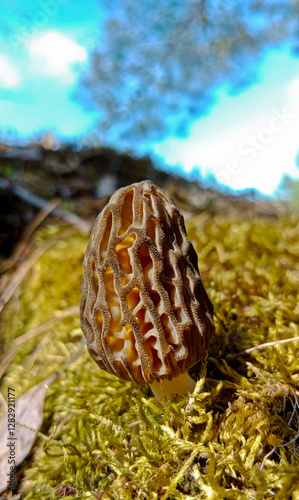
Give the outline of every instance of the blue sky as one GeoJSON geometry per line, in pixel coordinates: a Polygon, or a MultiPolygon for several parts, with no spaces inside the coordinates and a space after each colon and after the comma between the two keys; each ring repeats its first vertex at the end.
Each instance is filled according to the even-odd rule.
{"type": "Polygon", "coordinates": [[[90,50],[98,36],[101,19],[98,0],[89,0],[88,4],[84,2],[75,2],[71,0],[46,0],[37,2],[23,0],[22,5],[15,0],[3,0],[0,39],[0,123],[1,137],[16,135],[20,138],[31,136],[42,131],[51,131],[55,134],[68,137],[84,133],[90,129],[95,121],[95,114],[85,111],[72,97],[77,77],[76,66],[79,71],[86,62],[90,50]]]}
{"type": "MultiPolygon", "coordinates": [[[[98,0],[91,0],[87,3],[70,0],[46,0],[37,2],[23,0],[22,5],[15,0],[4,0],[2,4],[0,40],[0,140],[23,140],[49,131],[63,139],[81,138],[83,142],[85,134],[92,133],[98,114],[82,107],[73,97],[79,72],[86,66],[91,48],[99,37],[102,18],[98,0]]],[[[203,177],[213,175],[222,184],[236,190],[254,188],[266,194],[275,193],[284,173],[299,179],[299,171],[295,161],[299,146],[299,60],[291,56],[288,46],[267,52],[257,68],[255,84],[237,95],[229,95],[225,88],[219,89],[215,102],[208,114],[192,124],[187,139],[170,137],[159,143],[148,145],[147,149],[138,153],[150,153],[161,162],[188,172],[199,170],[203,177]]]]}

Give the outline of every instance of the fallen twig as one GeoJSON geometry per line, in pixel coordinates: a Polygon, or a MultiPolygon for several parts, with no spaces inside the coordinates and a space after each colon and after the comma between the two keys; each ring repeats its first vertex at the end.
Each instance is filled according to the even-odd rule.
{"type": "MultiPolygon", "coordinates": [[[[11,184],[4,179],[0,179],[0,187],[4,189],[10,189],[14,195],[26,202],[38,208],[43,210],[47,205],[48,201],[32,193],[24,188],[23,187],[11,184]]],[[[79,231],[86,232],[90,231],[92,224],[77,215],[70,212],[66,210],[56,207],[53,211],[54,215],[65,220],[69,223],[75,226],[79,231]]]]}

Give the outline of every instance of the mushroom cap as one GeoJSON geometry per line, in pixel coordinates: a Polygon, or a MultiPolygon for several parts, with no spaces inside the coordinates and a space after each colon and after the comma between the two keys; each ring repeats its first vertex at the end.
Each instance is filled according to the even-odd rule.
{"type": "Polygon", "coordinates": [[[208,348],[211,335],[214,329],[213,320],[213,307],[203,286],[198,269],[197,255],[186,234],[183,216],[169,196],[151,181],[143,181],[117,190],[97,218],[87,248],[83,266],[82,296],[80,304],[81,327],[86,338],[89,353],[101,368],[126,380],[132,380],[140,384],[169,379],[185,372],[203,358],[208,348]]]}

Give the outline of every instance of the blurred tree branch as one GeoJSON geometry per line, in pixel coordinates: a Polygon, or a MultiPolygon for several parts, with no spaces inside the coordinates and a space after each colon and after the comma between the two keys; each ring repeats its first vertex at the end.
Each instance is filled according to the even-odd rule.
{"type": "Polygon", "coordinates": [[[278,0],[258,1],[224,1],[198,0],[183,2],[175,0],[164,0],[157,3],[150,0],[137,3],[130,0],[112,0],[106,8],[106,22],[101,42],[93,51],[88,70],[82,79],[79,98],[100,111],[99,138],[125,145],[150,139],[160,139],[167,134],[184,134],[190,122],[204,112],[214,96],[217,85],[227,83],[236,88],[249,84],[253,76],[253,63],[266,47],[296,36],[299,5],[293,0],[286,2],[278,0]]]}

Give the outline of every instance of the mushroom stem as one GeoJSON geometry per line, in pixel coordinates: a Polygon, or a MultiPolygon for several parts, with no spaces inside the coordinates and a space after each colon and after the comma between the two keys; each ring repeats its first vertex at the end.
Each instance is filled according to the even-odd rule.
{"type": "Polygon", "coordinates": [[[163,379],[159,382],[155,381],[150,384],[150,387],[155,397],[160,400],[165,399],[171,399],[172,396],[181,395],[188,393],[192,393],[194,391],[196,384],[194,380],[189,376],[188,372],[175,376],[172,380],[163,379]]]}

